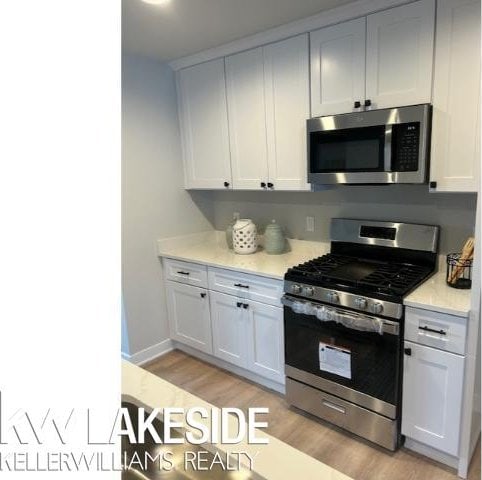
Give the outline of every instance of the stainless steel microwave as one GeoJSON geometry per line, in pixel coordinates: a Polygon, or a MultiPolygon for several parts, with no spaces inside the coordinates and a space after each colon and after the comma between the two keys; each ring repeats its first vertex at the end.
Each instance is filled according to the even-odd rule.
{"type": "Polygon", "coordinates": [[[313,184],[389,184],[398,183],[419,184],[427,182],[431,119],[431,104],[420,105],[343,114],[309,119],[307,123],[308,167],[308,181],[313,184]]]}

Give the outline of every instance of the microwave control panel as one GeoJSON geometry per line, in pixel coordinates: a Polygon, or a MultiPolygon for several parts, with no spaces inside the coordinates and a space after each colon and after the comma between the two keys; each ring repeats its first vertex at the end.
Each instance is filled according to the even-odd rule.
{"type": "Polygon", "coordinates": [[[408,123],[393,125],[392,138],[392,171],[404,172],[417,171],[418,169],[419,150],[420,138],[420,123],[416,122],[408,123]]]}

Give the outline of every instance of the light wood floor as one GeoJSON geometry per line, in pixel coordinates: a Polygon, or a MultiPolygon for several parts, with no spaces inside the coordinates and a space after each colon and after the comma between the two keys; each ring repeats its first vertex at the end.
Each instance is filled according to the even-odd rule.
{"type": "MultiPolygon", "coordinates": [[[[289,406],[281,395],[188,355],[182,352],[175,350],[143,367],[149,371],[218,407],[237,407],[246,411],[249,406],[269,407],[270,413],[268,418],[269,426],[267,432],[273,436],[344,473],[356,480],[457,480],[456,470],[444,466],[403,448],[394,453],[379,448],[322,421],[289,406]]],[[[481,478],[480,441],[469,470],[469,480],[477,480],[481,478]]]]}

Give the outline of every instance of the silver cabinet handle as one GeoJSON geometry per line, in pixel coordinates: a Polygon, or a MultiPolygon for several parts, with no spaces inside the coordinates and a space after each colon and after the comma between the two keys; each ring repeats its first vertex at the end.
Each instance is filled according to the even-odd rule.
{"type": "Polygon", "coordinates": [[[322,402],[323,405],[336,411],[343,414],[346,414],[346,409],[327,400],[323,399],[322,402]]]}

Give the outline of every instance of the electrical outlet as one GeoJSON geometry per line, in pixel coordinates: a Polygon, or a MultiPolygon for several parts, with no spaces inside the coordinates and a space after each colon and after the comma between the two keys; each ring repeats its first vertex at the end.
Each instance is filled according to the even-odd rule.
{"type": "Polygon", "coordinates": [[[311,216],[307,216],[306,219],[306,231],[309,232],[314,232],[315,230],[315,218],[311,216]]]}

